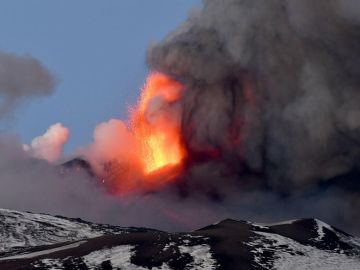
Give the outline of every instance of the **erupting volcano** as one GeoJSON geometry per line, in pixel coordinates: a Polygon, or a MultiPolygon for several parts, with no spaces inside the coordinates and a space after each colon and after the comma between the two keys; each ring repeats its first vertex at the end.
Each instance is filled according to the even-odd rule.
{"type": "Polygon", "coordinates": [[[139,154],[142,162],[143,168],[145,174],[150,174],[169,166],[177,166],[181,164],[186,155],[185,149],[182,143],[180,128],[180,108],[176,103],[181,96],[184,87],[179,83],[169,78],[163,74],[157,73],[153,73],[149,75],[142,92],[138,106],[132,113],[131,128],[135,136],[138,147],[139,154]]]}
{"type": "Polygon", "coordinates": [[[130,118],[127,123],[114,119],[99,125],[94,131],[94,143],[90,149],[92,156],[100,158],[100,162],[95,160],[97,172],[106,186],[113,192],[122,194],[145,190],[153,190],[172,180],[181,173],[184,161],[187,156],[181,133],[181,107],[180,100],[184,92],[182,84],[163,74],[154,72],[149,75],[142,89],[141,95],[137,105],[130,108],[130,118]]]}
{"type": "MultiPolygon", "coordinates": [[[[313,252],[304,240],[304,235],[317,242],[315,248],[329,248],[338,255],[344,255],[350,247],[335,240],[338,232],[317,221],[322,220],[352,233],[360,233],[360,0],[202,0],[199,4],[184,22],[164,37],[166,28],[181,19],[181,5],[189,5],[188,1],[179,1],[175,8],[166,1],[143,1],[141,8],[132,1],[111,1],[84,13],[82,3],[76,11],[71,5],[71,15],[63,4],[58,8],[36,5],[34,14],[21,13],[30,24],[13,23],[10,16],[0,16],[0,26],[16,28],[2,30],[14,34],[15,39],[3,34],[4,48],[0,49],[0,120],[4,121],[0,129],[0,207],[79,218],[99,223],[146,227],[169,231],[190,231],[228,218],[252,221],[237,224],[230,220],[203,228],[204,233],[216,229],[209,253],[219,251],[220,258],[237,265],[239,256],[252,263],[250,268],[241,265],[232,269],[261,269],[252,262],[268,262],[271,255],[288,256],[294,253],[298,259],[309,261],[307,254],[321,254],[313,259],[315,263],[329,255],[313,252]],[[34,99],[52,94],[56,88],[65,92],[26,111],[22,110],[13,116],[18,107],[34,99]],[[301,226],[294,221],[283,223],[285,235],[279,235],[278,225],[260,226],[255,224],[310,218],[301,226]],[[38,55],[51,57],[44,62],[54,64],[49,70],[36,58],[29,55],[32,49],[38,55]],[[48,28],[54,22],[54,29],[41,29],[47,35],[41,40],[32,22],[48,28]],[[48,16],[37,18],[40,8],[45,8],[41,13],[67,18],[65,25],[48,16]],[[33,140],[32,134],[51,121],[57,122],[33,140]],[[235,264],[223,252],[224,245],[234,258],[235,264]],[[7,123],[11,118],[22,120],[22,125],[7,123]],[[4,43],[23,41],[13,49],[4,43]],[[34,36],[44,51],[33,46],[34,36]],[[301,245],[299,249],[289,251],[295,242],[301,245]],[[257,230],[259,243],[252,242],[257,230]],[[136,77],[147,69],[148,76],[136,77]],[[55,54],[62,43],[65,50],[55,54]],[[254,253],[249,243],[256,249],[264,252],[254,253]],[[129,108],[125,105],[136,95],[129,108]],[[103,20],[92,20],[106,14],[103,20]],[[245,239],[234,239],[240,233],[245,239]],[[224,243],[217,241],[225,235],[224,243]],[[279,244],[269,247],[276,240],[279,244]],[[80,21],[78,14],[85,15],[80,21]]],[[[199,268],[197,261],[190,258],[190,253],[206,254],[192,244],[201,244],[196,236],[187,244],[183,237],[190,234],[169,234],[169,241],[162,241],[167,234],[159,232],[159,237],[150,234],[120,235],[126,243],[132,236],[136,240],[128,258],[142,269],[191,269],[175,264],[185,262],[199,268]],[[142,264],[148,258],[151,265],[142,264]]],[[[42,224],[54,219],[46,216],[39,226],[32,222],[25,226],[22,214],[6,215],[0,210],[0,233],[13,239],[13,232],[19,235],[19,242],[31,243],[42,231],[50,232],[50,244],[54,244],[52,228],[42,224]],[[29,241],[16,228],[17,224],[31,233],[29,241]]],[[[96,250],[111,246],[106,237],[68,251],[82,256],[99,240],[96,250]]],[[[1,249],[7,238],[0,242],[0,270],[5,269],[1,256],[20,256],[23,263],[33,261],[23,258],[17,243],[10,243],[14,249],[7,255],[1,249]]],[[[64,261],[64,267],[69,270],[68,261],[79,262],[76,256],[64,261]]],[[[299,268],[320,269],[301,263],[299,268]]],[[[106,262],[111,251],[102,250],[106,262]]],[[[41,265],[32,264],[31,269],[43,269],[41,265]]],[[[19,8],[15,5],[10,9],[15,15],[19,8]]],[[[62,258],[68,254],[63,250],[57,254],[62,258]]],[[[268,263],[263,269],[277,269],[268,263]]],[[[360,248],[355,253],[358,265],[360,248]]],[[[74,229],[84,235],[81,226],[74,229]]],[[[41,251],[39,246],[34,249],[35,255],[41,251]]],[[[57,267],[57,259],[51,267],[57,267]]]]}

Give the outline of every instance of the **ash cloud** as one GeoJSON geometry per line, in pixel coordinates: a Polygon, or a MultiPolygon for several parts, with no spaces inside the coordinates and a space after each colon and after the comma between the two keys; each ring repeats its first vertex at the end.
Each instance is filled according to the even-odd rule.
{"type": "Polygon", "coordinates": [[[189,19],[162,42],[149,49],[148,62],[151,69],[166,73],[185,83],[187,87],[183,100],[183,132],[190,151],[197,153],[217,150],[225,160],[237,158],[239,163],[254,172],[263,173],[274,190],[305,189],[319,182],[348,172],[359,167],[360,147],[360,118],[359,65],[360,53],[359,22],[356,18],[360,11],[356,1],[326,0],[315,1],[243,0],[213,1],[205,0],[203,9],[192,14],[189,19]]]}
{"type": "Polygon", "coordinates": [[[238,213],[249,213],[250,218],[270,216],[260,209],[278,209],[284,217],[296,212],[300,215],[322,217],[327,221],[356,228],[360,221],[355,205],[359,206],[360,122],[359,60],[360,56],[360,11],[358,2],[349,0],[314,1],[278,0],[203,0],[203,9],[194,11],[187,20],[163,41],[149,48],[147,62],[152,70],[163,72],[182,82],[187,88],[182,99],[182,132],[192,159],[185,183],[181,185],[181,192],[185,197],[197,192],[206,194],[212,198],[226,204],[229,197],[239,197],[235,201],[239,208],[238,213]],[[241,204],[248,197],[253,204],[241,204]],[[344,188],[347,184],[352,188],[344,188]]]}
{"type": "Polygon", "coordinates": [[[333,191],[326,192],[321,196],[317,194],[301,197],[283,199],[271,192],[228,192],[228,196],[221,202],[210,200],[205,196],[201,195],[184,198],[175,196],[171,187],[158,193],[136,194],[129,196],[112,196],[103,187],[99,186],[98,180],[91,177],[83,170],[74,170],[64,171],[64,167],[52,165],[43,160],[34,158],[22,149],[22,145],[13,137],[7,138],[3,136],[0,140],[0,169],[1,175],[0,188],[1,192],[0,201],[0,206],[4,208],[61,215],[71,217],[80,217],[90,221],[128,226],[143,226],[171,231],[180,231],[196,229],[226,218],[231,218],[264,222],[269,222],[302,217],[313,216],[345,229],[358,233],[357,223],[348,215],[344,215],[344,210],[349,209],[349,205],[353,205],[349,198],[333,196],[333,191]],[[333,206],[330,210],[328,206],[330,202],[333,206]]]}
{"type": "Polygon", "coordinates": [[[30,56],[20,56],[10,53],[0,52],[0,118],[4,117],[13,111],[19,103],[31,98],[45,96],[52,94],[55,86],[55,80],[51,73],[47,69],[40,61],[30,56]]]}

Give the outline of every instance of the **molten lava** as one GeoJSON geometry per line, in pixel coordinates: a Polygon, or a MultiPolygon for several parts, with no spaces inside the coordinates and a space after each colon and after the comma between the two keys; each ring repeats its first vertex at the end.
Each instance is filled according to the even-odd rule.
{"type": "Polygon", "coordinates": [[[132,107],[130,111],[130,118],[129,123],[115,119],[97,126],[94,132],[94,142],[87,155],[97,171],[104,185],[112,192],[119,194],[126,194],[138,191],[146,191],[156,189],[169,182],[181,174],[187,153],[182,139],[181,124],[182,107],[180,102],[183,92],[183,85],[163,74],[157,73],[151,73],[148,77],[144,86],[139,100],[136,106],[132,107]]]}
{"type": "Polygon", "coordinates": [[[142,93],[137,107],[132,109],[131,116],[131,128],[138,146],[138,153],[143,166],[143,173],[146,175],[158,174],[162,171],[169,171],[165,168],[179,167],[186,156],[186,151],[181,138],[180,122],[181,108],[178,102],[182,95],[183,87],[180,83],[171,79],[163,74],[157,73],[151,73],[148,78],[142,90],[142,93]]]}

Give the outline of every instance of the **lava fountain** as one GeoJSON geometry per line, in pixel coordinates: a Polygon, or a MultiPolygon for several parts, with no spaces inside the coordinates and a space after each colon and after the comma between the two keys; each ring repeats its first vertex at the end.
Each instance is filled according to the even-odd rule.
{"type": "Polygon", "coordinates": [[[163,74],[157,73],[152,73],[149,76],[142,90],[142,93],[137,107],[131,111],[131,128],[136,140],[140,157],[142,161],[144,174],[148,175],[159,171],[165,168],[180,166],[186,155],[186,151],[182,142],[180,121],[181,115],[181,108],[178,102],[182,95],[183,87],[180,83],[171,79],[163,74]]]}
{"type": "Polygon", "coordinates": [[[113,192],[123,194],[139,191],[156,189],[171,181],[182,172],[184,161],[187,156],[181,133],[181,118],[182,110],[180,102],[184,89],[182,84],[161,73],[150,73],[142,89],[141,95],[137,104],[129,109],[130,119],[128,123],[118,120],[112,120],[97,127],[94,134],[95,140],[93,149],[106,153],[106,159],[102,158],[99,174],[104,184],[113,192]]]}

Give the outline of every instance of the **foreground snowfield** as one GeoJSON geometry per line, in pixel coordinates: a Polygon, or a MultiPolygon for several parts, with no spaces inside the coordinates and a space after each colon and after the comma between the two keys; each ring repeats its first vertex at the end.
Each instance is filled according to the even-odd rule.
{"type": "Polygon", "coordinates": [[[257,232],[258,237],[254,238],[254,241],[249,243],[249,246],[258,247],[253,250],[253,254],[255,255],[255,261],[265,269],[274,269],[283,270],[294,269],[298,270],[303,269],[332,270],[336,270],[340,269],[345,270],[351,270],[360,269],[360,257],[350,257],[342,253],[321,250],[311,246],[303,245],[291,239],[275,234],[261,232],[257,232]],[[267,259],[265,254],[273,251],[274,255],[271,259],[267,259]]]}
{"type": "Polygon", "coordinates": [[[281,270],[316,269],[325,269],[360,270],[360,243],[359,239],[349,235],[319,220],[313,219],[301,219],[272,224],[259,224],[242,221],[226,220],[189,233],[169,233],[143,228],[137,229],[95,224],[75,219],[0,209],[0,270],[33,269],[125,269],[151,270],[186,269],[277,269],[281,270]]]}
{"type": "MultiPolygon", "coordinates": [[[[92,252],[87,255],[82,257],[83,264],[90,270],[94,269],[95,270],[107,265],[111,265],[112,268],[128,269],[133,270],[145,270],[150,269],[140,266],[134,265],[131,261],[134,251],[134,247],[130,245],[123,245],[110,248],[104,248],[104,249],[92,252]]],[[[195,261],[189,265],[187,269],[217,269],[216,261],[212,257],[210,251],[210,247],[205,245],[199,245],[190,247],[182,246],[183,252],[182,254],[186,254],[188,250],[195,261]]],[[[62,269],[63,261],[58,259],[44,259],[33,265],[35,268],[39,267],[39,268],[43,267],[49,269],[62,269]]],[[[165,263],[160,266],[151,268],[153,270],[169,270],[174,269],[165,263]]]]}
{"type": "Polygon", "coordinates": [[[119,233],[126,232],[124,228],[114,226],[94,224],[80,220],[70,219],[43,214],[36,214],[32,213],[6,210],[0,208],[0,253],[7,252],[14,249],[25,247],[30,247],[53,244],[101,236],[107,234],[119,233]]]}

